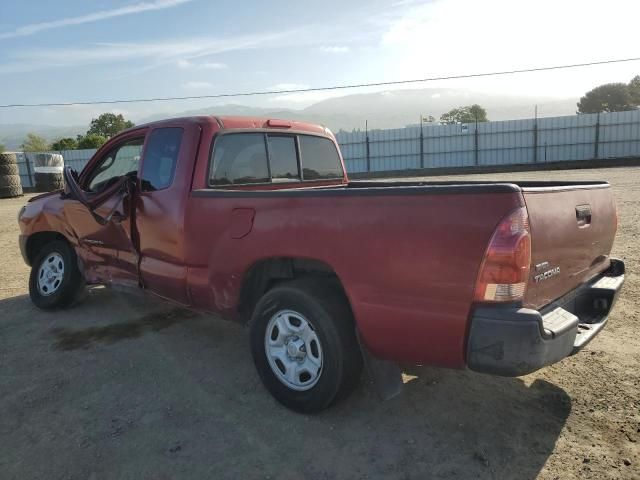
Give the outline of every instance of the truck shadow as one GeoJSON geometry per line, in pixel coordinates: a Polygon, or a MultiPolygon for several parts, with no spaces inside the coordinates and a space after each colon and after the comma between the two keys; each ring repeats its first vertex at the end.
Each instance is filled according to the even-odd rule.
{"type": "Polygon", "coordinates": [[[44,418],[37,427],[25,420],[0,427],[0,442],[19,452],[29,445],[9,442],[22,428],[55,429],[56,418],[38,414],[38,409],[56,411],[64,419],[68,435],[50,444],[47,455],[65,452],[67,466],[80,464],[88,452],[77,448],[78,438],[87,436],[89,444],[96,452],[109,451],[109,456],[92,464],[91,468],[108,476],[135,464],[129,452],[138,449],[150,476],[178,476],[187,466],[191,477],[207,477],[212,465],[227,478],[439,478],[537,478],[552,453],[571,410],[571,399],[563,389],[544,379],[545,373],[519,378],[502,378],[468,372],[421,367],[407,367],[403,394],[388,401],[379,400],[365,378],[350,397],[320,414],[311,416],[295,414],[277,404],[262,386],[251,360],[246,332],[240,326],[180,309],[101,289],[89,293],[89,300],[67,311],[47,313],[36,310],[25,295],[0,301],[0,332],[13,343],[4,368],[18,370],[36,360],[40,367],[25,374],[30,395],[46,395],[47,401],[37,408],[21,402],[0,401],[0,408],[7,413],[6,419],[44,418]],[[111,442],[112,434],[101,425],[117,429],[118,444],[111,442]],[[48,393],[55,378],[59,397],[48,393]]]}
{"type": "Polygon", "coordinates": [[[73,350],[81,348],[87,348],[91,345],[98,342],[109,343],[114,343],[121,340],[137,338],[148,332],[158,332],[175,324],[186,321],[197,316],[197,314],[189,310],[181,308],[172,308],[164,312],[150,313],[131,320],[100,326],[79,329],[63,328],[59,327],[51,329],[50,333],[56,337],[55,348],[62,350],[73,350]]]}

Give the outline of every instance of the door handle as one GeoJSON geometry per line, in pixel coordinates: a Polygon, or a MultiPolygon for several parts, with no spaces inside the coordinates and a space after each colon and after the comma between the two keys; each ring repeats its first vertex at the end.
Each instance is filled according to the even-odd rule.
{"type": "Polygon", "coordinates": [[[579,227],[585,227],[591,224],[592,215],[591,208],[589,204],[585,204],[583,205],[579,205],[575,207],[576,216],[576,220],[579,227]]]}

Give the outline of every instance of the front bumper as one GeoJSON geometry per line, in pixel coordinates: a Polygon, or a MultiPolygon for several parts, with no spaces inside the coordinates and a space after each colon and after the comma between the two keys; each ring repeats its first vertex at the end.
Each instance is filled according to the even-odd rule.
{"type": "Polygon", "coordinates": [[[26,235],[21,235],[23,234],[19,235],[19,246],[21,254],[25,263],[29,266],[31,265],[27,252],[27,246],[28,236],[26,235]]]}
{"type": "Polygon", "coordinates": [[[504,376],[518,376],[530,373],[578,352],[598,334],[606,324],[608,316],[617,298],[624,281],[625,266],[621,260],[611,258],[611,267],[590,282],[578,288],[539,311],[511,306],[480,306],[473,312],[467,347],[467,363],[469,368],[476,371],[504,376]]]}

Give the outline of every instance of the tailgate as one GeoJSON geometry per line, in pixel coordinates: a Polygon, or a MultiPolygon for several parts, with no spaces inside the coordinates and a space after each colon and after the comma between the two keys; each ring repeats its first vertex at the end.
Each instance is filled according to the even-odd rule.
{"type": "Polygon", "coordinates": [[[609,266],[609,257],[617,227],[617,216],[612,190],[608,183],[595,183],[590,185],[539,187],[522,188],[523,194],[528,212],[532,239],[532,263],[529,281],[524,301],[525,306],[538,309],[557,299],[604,270],[609,266]]]}

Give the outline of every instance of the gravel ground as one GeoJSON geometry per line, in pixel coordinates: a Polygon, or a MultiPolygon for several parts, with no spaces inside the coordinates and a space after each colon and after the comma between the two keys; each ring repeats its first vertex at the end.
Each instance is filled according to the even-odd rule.
{"type": "Polygon", "coordinates": [[[22,263],[17,244],[16,213],[26,198],[0,200],[0,254],[5,272],[0,287],[0,479],[203,478],[319,478],[421,479],[426,478],[508,478],[527,479],[640,478],[640,338],[635,331],[639,321],[640,259],[640,168],[478,175],[448,178],[607,179],[613,184],[620,212],[620,226],[613,253],[627,261],[628,280],[607,328],[581,354],[523,378],[500,378],[468,372],[415,367],[406,370],[404,394],[381,403],[364,380],[353,396],[320,415],[310,416],[295,414],[278,405],[263,388],[252,365],[245,329],[209,316],[199,315],[141,296],[126,295],[102,288],[91,289],[81,303],[68,311],[44,314],[31,305],[27,293],[28,268],[22,263]]]}

